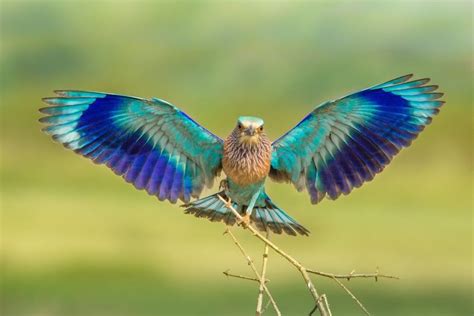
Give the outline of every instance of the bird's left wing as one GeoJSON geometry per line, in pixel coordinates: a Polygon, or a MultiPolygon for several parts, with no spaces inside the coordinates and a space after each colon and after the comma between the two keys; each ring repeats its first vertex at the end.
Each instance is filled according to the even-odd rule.
{"type": "Polygon", "coordinates": [[[216,175],[220,173],[223,141],[197,123],[184,113],[170,103],[156,98],[148,99],[102,93],[79,91],[63,91],[56,91],[59,96],[42,99],[51,106],[40,109],[46,116],[39,120],[49,125],[43,129],[47,133],[56,141],[99,164],[105,164],[119,175],[139,189],[145,189],[150,195],[155,195],[161,200],[167,199],[174,203],[179,199],[187,203],[191,197],[199,197],[204,185],[211,186],[216,175]]]}
{"type": "Polygon", "coordinates": [[[347,194],[355,187],[361,186],[364,182],[369,181],[386,166],[400,149],[409,145],[432,119],[444,102],[437,100],[443,93],[435,93],[437,86],[426,84],[430,79],[422,79],[410,81],[411,75],[407,75],[355,93],[337,100],[324,103],[317,107],[302,120],[299,124],[273,143],[270,177],[277,181],[292,182],[298,190],[308,189],[313,205],[327,196],[331,199],[335,199],[342,194],[347,194]]]}

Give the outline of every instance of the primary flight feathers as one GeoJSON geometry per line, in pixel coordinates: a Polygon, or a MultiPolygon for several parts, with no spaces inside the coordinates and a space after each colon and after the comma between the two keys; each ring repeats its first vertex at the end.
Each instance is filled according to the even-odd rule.
{"type": "Polygon", "coordinates": [[[342,194],[347,194],[354,188],[371,179],[384,168],[401,149],[408,146],[432,119],[444,102],[437,100],[444,94],[434,92],[439,86],[427,84],[430,79],[423,79],[408,81],[413,75],[406,75],[379,85],[360,91],[339,99],[321,104],[305,117],[299,124],[273,143],[272,169],[269,176],[278,181],[288,181],[293,183],[298,190],[306,189],[310,193],[312,203],[317,203],[326,196],[334,200],[342,194]]]}
{"type": "Polygon", "coordinates": [[[46,98],[42,99],[51,106],[39,110],[48,115],[39,120],[50,125],[43,130],[52,135],[54,140],[99,164],[105,164],[117,174],[123,176],[126,181],[134,184],[137,189],[145,189],[150,195],[155,195],[161,200],[167,199],[174,203],[179,199],[186,202],[192,197],[199,197],[205,185],[211,186],[215,177],[221,170],[222,140],[202,127],[174,106],[164,101],[157,99],[148,100],[139,98],[101,93],[77,91],[56,91],[59,97],[46,98]]]}
{"type": "MultiPolygon", "coordinates": [[[[55,92],[60,96],[42,99],[51,106],[39,110],[46,115],[39,120],[47,125],[43,130],[52,136],[54,140],[97,163],[104,164],[139,189],[143,189],[162,200],[167,199],[174,203],[179,199],[185,202],[200,195],[205,185],[210,187],[222,168],[223,140],[207,130],[173,105],[156,98],[148,99],[93,92],[61,90],[55,92]]],[[[317,203],[326,196],[333,200],[370,180],[387,165],[395,154],[402,148],[408,146],[438,111],[443,102],[438,100],[443,94],[434,92],[438,86],[427,85],[429,79],[411,80],[410,74],[318,106],[297,125],[273,143],[270,176],[274,180],[292,182],[298,190],[307,189],[313,203],[317,203]]]]}

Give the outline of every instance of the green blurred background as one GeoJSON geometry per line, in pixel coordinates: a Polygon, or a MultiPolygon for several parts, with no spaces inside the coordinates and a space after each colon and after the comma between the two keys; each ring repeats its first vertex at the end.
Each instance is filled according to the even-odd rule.
{"type": "MultiPolygon", "coordinates": [[[[306,194],[295,192],[291,186],[268,183],[268,191],[275,201],[313,232],[309,238],[274,237],[275,241],[309,266],[329,272],[372,272],[378,265],[382,272],[401,276],[399,281],[352,280],[348,285],[375,315],[472,315],[472,218],[472,123],[472,10],[470,2],[396,2],[184,2],[1,1],[1,249],[2,253],[1,314],[6,316],[245,315],[254,314],[257,288],[249,282],[224,278],[222,270],[251,275],[242,257],[223,231],[223,225],[184,215],[181,209],[140,192],[109,171],[67,151],[40,132],[39,115],[40,97],[52,95],[52,89],[86,89],[167,99],[181,108],[220,137],[229,134],[238,115],[255,115],[265,118],[268,133],[274,139],[287,130],[319,103],[413,71],[419,77],[429,76],[445,93],[446,106],[410,149],[404,150],[380,176],[348,196],[312,207],[306,194]]],[[[295,269],[271,253],[269,270],[270,286],[285,315],[305,315],[312,308],[311,299],[295,269]]],[[[331,281],[314,278],[319,291],[327,294],[335,315],[361,315],[355,303],[331,281]]],[[[237,235],[255,258],[260,259],[262,245],[237,228],[237,235]]]]}

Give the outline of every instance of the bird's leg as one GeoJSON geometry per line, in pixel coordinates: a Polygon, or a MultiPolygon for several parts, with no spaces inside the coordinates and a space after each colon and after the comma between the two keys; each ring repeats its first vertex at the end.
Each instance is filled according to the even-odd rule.
{"type": "Polygon", "coordinates": [[[242,218],[239,224],[245,228],[250,224],[250,215],[252,214],[246,213],[242,218]]]}
{"type": "Polygon", "coordinates": [[[219,190],[224,189],[222,190],[227,191],[229,187],[228,188],[228,183],[227,179],[222,179],[219,184],[219,190]]]}
{"type": "Polygon", "coordinates": [[[242,219],[241,223],[243,227],[247,227],[250,223],[250,218],[257,199],[259,197],[260,193],[260,191],[257,191],[252,197],[248,206],[247,207],[246,212],[244,216],[242,216],[242,219]]]}

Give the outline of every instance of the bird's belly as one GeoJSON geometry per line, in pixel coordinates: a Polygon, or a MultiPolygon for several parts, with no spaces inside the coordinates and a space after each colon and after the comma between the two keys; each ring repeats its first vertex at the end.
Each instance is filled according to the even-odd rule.
{"type": "Polygon", "coordinates": [[[256,201],[256,206],[260,206],[260,204],[264,203],[265,192],[264,191],[264,185],[265,179],[256,183],[247,185],[240,185],[236,183],[229,178],[227,180],[227,188],[226,193],[231,199],[233,201],[242,206],[246,206],[250,202],[252,198],[256,193],[260,193],[260,195],[256,201]]]}

